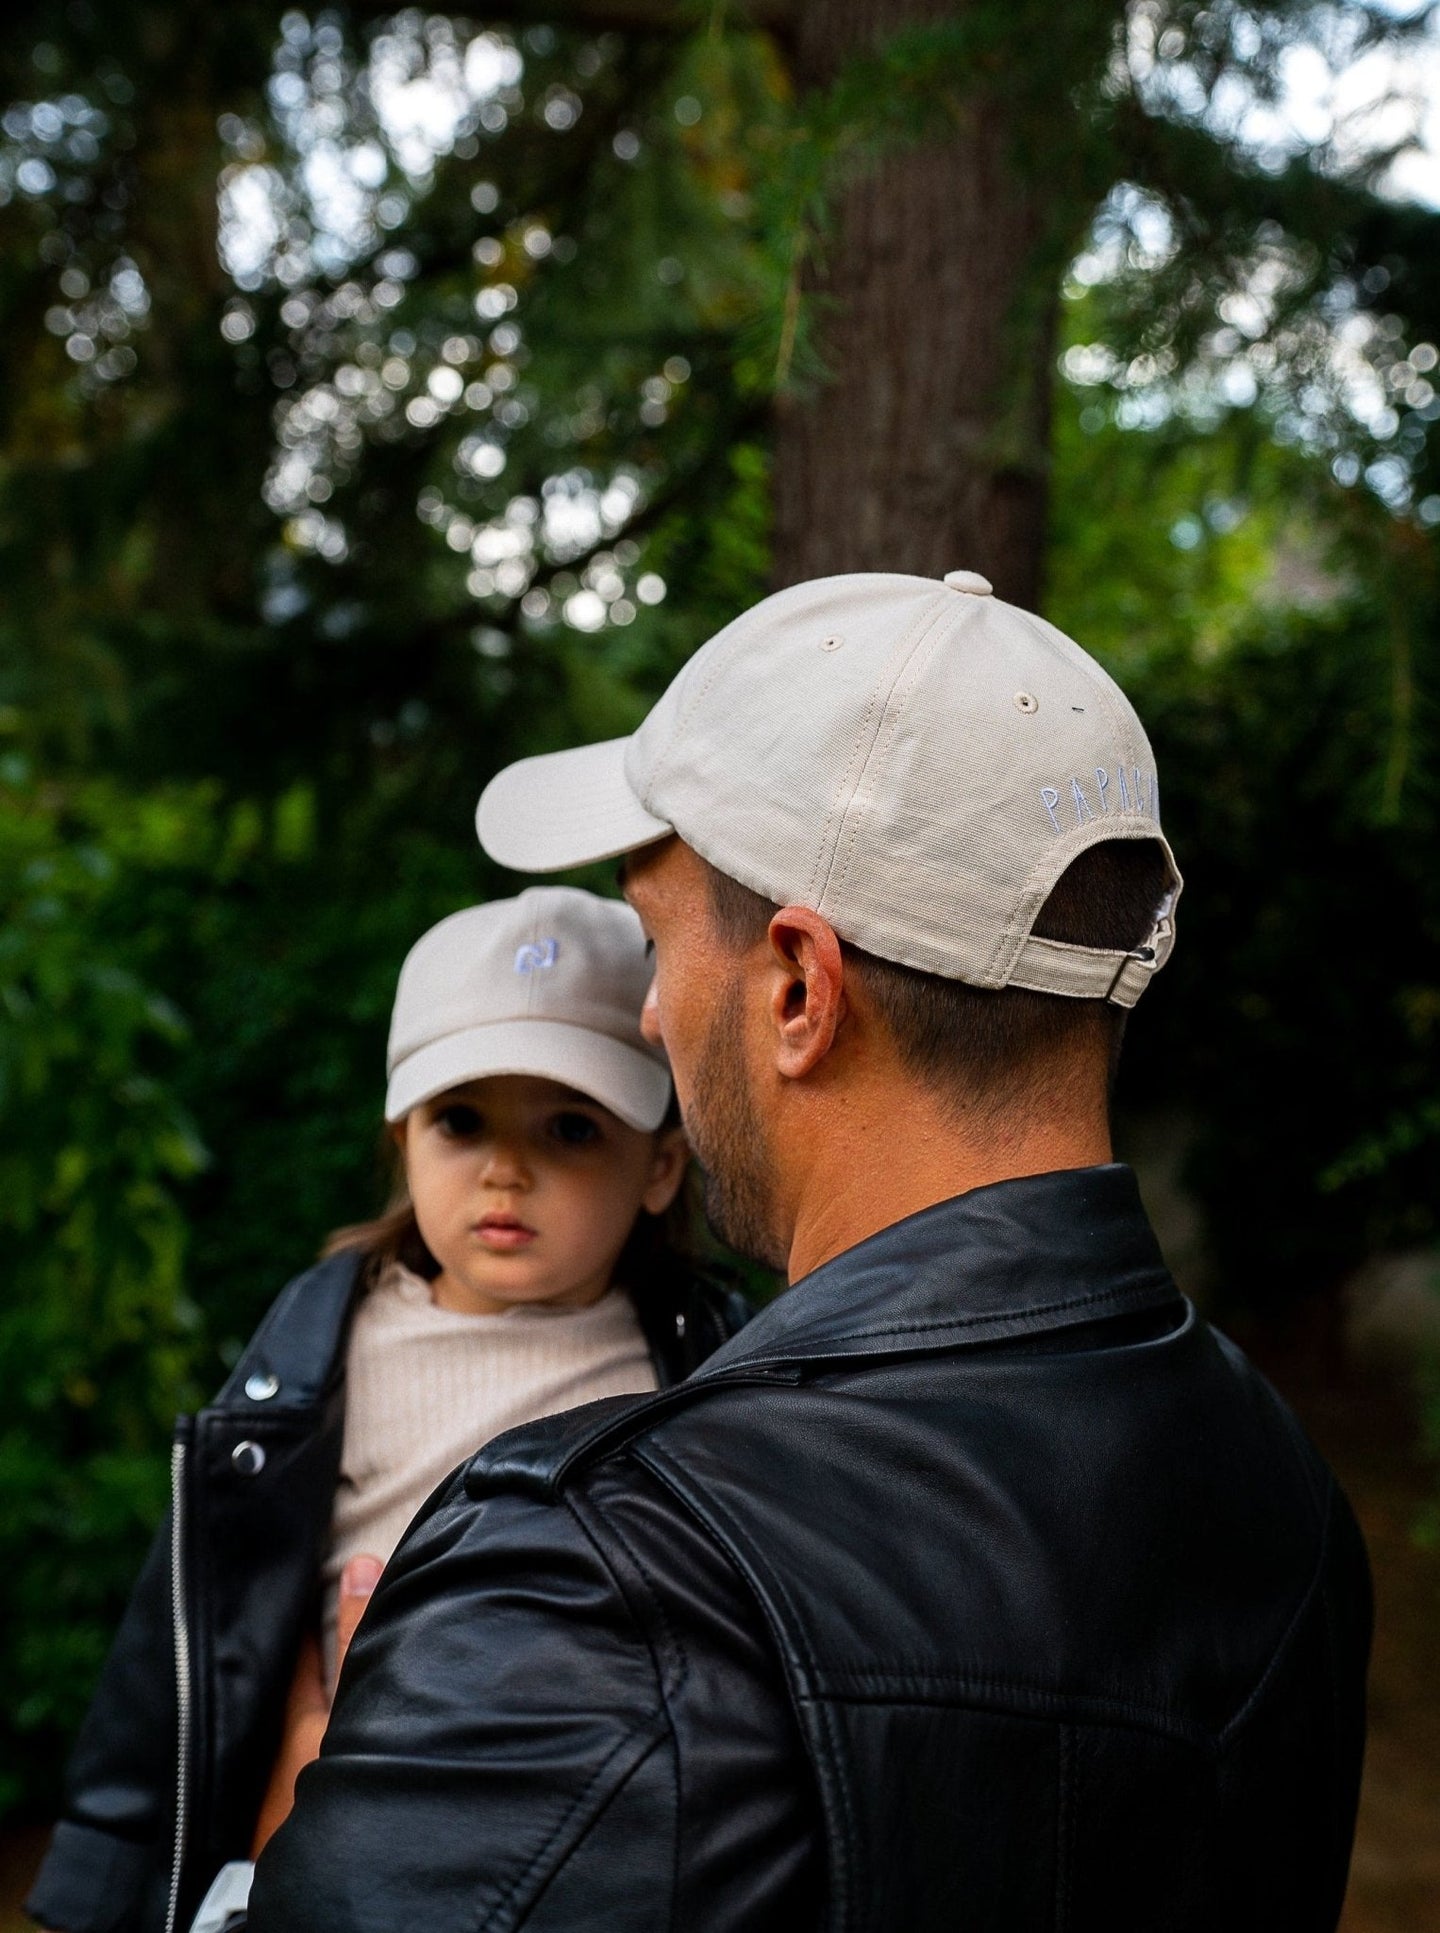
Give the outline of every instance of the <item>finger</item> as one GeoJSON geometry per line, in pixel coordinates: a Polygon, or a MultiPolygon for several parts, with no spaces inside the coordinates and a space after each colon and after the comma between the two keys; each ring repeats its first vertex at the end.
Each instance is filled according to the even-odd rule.
{"type": "Polygon", "coordinates": [[[328,1712],[329,1701],[325,1683],[321,1650],[316,1636],[308,1631],[301,1641],[287,1701],[287,1726],[296,1723],[307,1714],[328,1712]]]}
{"type": "Polygon", "coordinates": [[[329,1701],[324,1681],[320,1648],[314,1633],[307,1632],[301,1641],[288,1694],[281,1743],[256,1824],[250,1855],[254,1859],[291,1811],[295,1782],[300,1770],[316,1757],[328,1717],[329,1701]]]}
{"type": "Polygon", "coordinates": [[[338,1600],[336,1640],[336,1674],[337,1678],[354,1635],[383,1570],[382,1560],[370,1554],[360,1554],[349,1560],[343,1569],[338,1600]]]}

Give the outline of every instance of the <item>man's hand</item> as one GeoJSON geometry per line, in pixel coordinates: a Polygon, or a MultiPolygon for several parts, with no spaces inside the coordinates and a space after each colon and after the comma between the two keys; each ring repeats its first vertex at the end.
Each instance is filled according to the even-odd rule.
{"type": "MultiPolygon", "coordinates": [[[[317,1756],[329,1717],[335,1687],[325,1683],[319,1642],[313,1634],[307,1634],[302,1643],[287,1701],[281,1746],[255,1829],[251,1855],[255,1859],[292,1809],[298,1773],[317,1756]]],[[[351,1641],[384,1566],[378,1558],[364,1553],[349,1560],[342,1573],[338,1602],[336,1661],[337,1680],[351,1641]]]]}

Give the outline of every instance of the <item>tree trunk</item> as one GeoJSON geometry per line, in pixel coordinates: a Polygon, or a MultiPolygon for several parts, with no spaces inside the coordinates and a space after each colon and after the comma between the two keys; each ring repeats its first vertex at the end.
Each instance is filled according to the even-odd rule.
{"type": "MultiPolygon", "coordinates": [[[[777,412],[774,580],[777,586],[834,572],[884,570],[940,576],[952,568],[979,570],[1008,598],[1033,608],[1039,602],[1046,520],[1051,371],[1062,262],[1054,245],[1060,184],[1019,173],[1003,91],[961,105],[953,135],[894,155],[842,192],[824,258],[806,278],[810,298],[820,297],[817,342],[829,378],[809,394],[783,397],[777,412]]],[[[794,40],[796,79],[805,88],[827,85],[848,56],[869,51],[900,28],[944,11],[937,0],[802,0],[794,40]]],[[[1061,76],[1055,111],[1066,107],[1061,76]]]]}

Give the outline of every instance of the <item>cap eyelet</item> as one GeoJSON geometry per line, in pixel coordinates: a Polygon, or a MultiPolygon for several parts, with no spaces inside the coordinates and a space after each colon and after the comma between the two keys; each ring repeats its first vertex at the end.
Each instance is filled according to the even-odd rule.
{"type": "Polygon", "coordinates": [[[845,641],[843,635],[831,635],[822,640],[819,648],[824,652],[832,652],[842,647],[845,641]]]}
{"type": "Polygon", "coordinates": [[[246,1439],[236,1444],[231,1453],[231,1462],[238,1474],[244,1477],[256,1477],[263,1471],[266,1461],[265,1451],[259,1443],[246,1439]]]}
{"type": "Polygon", "coordinates": [[[1034,715],[1039,709],[1038,701],[1033,694],[1023,691],[1019,691],[1014,694],[1014,706],[1023,714],[1028,715],[1034,715]]]}

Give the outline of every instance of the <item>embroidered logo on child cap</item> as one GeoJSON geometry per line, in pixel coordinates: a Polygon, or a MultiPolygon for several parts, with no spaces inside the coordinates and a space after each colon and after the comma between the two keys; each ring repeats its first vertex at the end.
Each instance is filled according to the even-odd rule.
{"type": "Polygon", "coordinates": [[[523,944],[515,953],[514,971],[520,975],[551,969],[558,958],[558,941],[552,937],[541,941],[523,944]]]}

